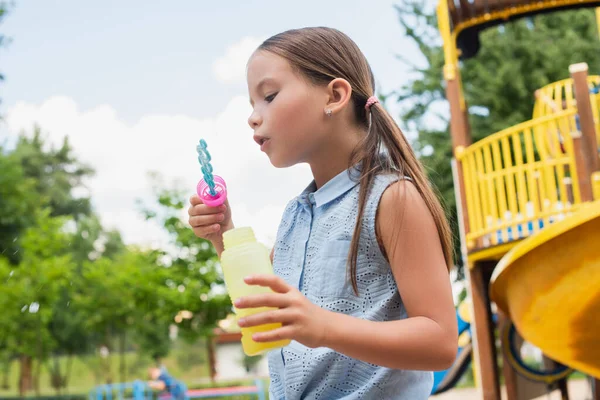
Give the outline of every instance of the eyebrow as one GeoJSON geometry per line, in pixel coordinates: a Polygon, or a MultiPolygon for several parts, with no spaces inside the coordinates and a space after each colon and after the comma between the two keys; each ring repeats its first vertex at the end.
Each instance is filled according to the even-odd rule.
{"type": "MultiPolygon", "coordinates": [[[[272,83],[276,80],[271,77],[266,77],[261,80],[256,87],[256,92],[260,91],[261,87],[269,83],[272,83]]],[[[249,99],[250,103],[253,107],[253,102],[251,98],[249,99]]]]}

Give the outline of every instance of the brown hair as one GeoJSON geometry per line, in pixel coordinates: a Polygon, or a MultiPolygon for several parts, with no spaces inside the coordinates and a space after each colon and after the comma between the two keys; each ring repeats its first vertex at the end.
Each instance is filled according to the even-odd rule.
{"type": "Polygon", "coordinates": [[[453,257],[452,235],[443,208],[429,184],[427,177],[408,142],[398,126],[383,106],[377,103],[370,106],[370,119],[365,107],[367,101],[374,93],[374,76],[366,58],[356,44],[345,34],[335,29],[322,27],[287,30],[272,37],[261,44],[258,49],[270,52],[286,59],[293,68],[315,85],[326,85],[335,78],[342,78],[348,81],[352,88],[351,98],[357,123],[371,129],[363,141],[353,152],[349,166],[362,162],[360,178],[359,201],[357,221],[351,242],[350,267],[349,273],[354,291],[358,294],[356,267],[362,218],[369,189],[378,173],[394,173],[409,176],[425,202],[435,221],[448,269],[452,267],[453,257]],[[382,162],[379,154],[382,147],[387,152],[387,162],[382,162]]]}

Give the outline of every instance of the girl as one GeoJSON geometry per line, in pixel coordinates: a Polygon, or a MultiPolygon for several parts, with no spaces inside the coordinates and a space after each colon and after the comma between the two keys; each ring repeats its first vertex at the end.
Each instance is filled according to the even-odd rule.
{"type": "MultiPolygon", "coordinates": [[[[269,352],[270,394],[271,399],[427,399],[432,387],[432,370],[447,369],[454,360],[457,349],[457,329],[448,271],[452,262],[450,231],[442,209],[429,185],[425,174],[401,131],[374,96],[374,77],[366,59],[354,42],[342,32],[328,28],[307,28],[287,31],[267,39],[250,58],[247,68],[248,87],[253,111],[248,121],[254,132],[254,139],[275,167],[287,167],[302,162],[310,165],[315,180],[286,207],[271,255],[275,276],[247,276],[247,284],[271,287],[273,293],[240,298],[234,305],[239,308],[269,306],[277,309],[240,319],[239,325],[245,327],[281,321],[281,328],[252,336],[257,341],[292,339],[290,346],[269,352]]],[[[192,196],[189,222],[197,236],[210,240],[219,254],[223,251],[222,233],[233,227],[228,203],[216,210],[203,205],[197,196],[192,196]]]]}

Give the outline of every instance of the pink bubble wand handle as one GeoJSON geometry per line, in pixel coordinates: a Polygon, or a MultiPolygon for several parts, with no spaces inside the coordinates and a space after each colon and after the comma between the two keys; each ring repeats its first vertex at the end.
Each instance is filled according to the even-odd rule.
{"type": "Polygon", "coordinates": [[[197,183],[197,192],[198,196],[202,199],[203,203],[211,207],[217,207],[223,204],[227,197],[227,190],[225,182],[220,176],[214,175],[214,182],[215,186],[214,189],[216,193],[214,196],[210,193],[210,187],[208,183],[203,179],[197,183]]]}

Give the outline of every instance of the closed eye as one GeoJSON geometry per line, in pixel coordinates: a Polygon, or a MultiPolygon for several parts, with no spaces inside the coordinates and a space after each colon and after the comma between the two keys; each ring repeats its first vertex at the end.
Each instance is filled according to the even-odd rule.
{"type": "Polygon", "coordinates": [[[272,102],[278,93],[277,91],[276,93],[274,93],[265,97],[265,101],[269,103],[272,102]]]}

